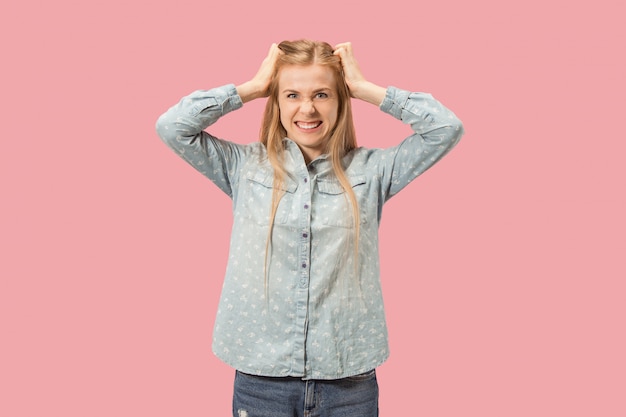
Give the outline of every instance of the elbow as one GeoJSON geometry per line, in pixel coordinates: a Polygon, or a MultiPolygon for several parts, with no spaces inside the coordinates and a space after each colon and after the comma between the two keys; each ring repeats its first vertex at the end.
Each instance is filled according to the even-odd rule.
{"type": "Polygon", "coordinates": [[[464,128],[463,124],[460,119],[454,117],[454,119],[450,125],[449,130],[449,140],[451,147],[456,145],[460,140],[464,133],[464,128]]]}
{"type": "Polygon", "coordinates": [[[453,117],[446,122],[444,126],[437,130],[437,133],[432,136],[432,139],[439,145],[441,149],[449,150],[456,146],[459,141],[464,133],[464,128],[462,123],[457,117],[453,117]]]}
{"type": "Polygon", "coordinates": [[[157,134],[161,140],[168,144],[174,141],[176,137],[176,130],[174,125],[175,124],[171,122],[167,112],[159,117],[156,122],[155,127],[157,134]]]}

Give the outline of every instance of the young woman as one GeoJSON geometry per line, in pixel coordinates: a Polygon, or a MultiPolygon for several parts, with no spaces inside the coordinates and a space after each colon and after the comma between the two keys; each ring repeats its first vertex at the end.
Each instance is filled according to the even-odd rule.
{"type": "MultiPolygon", "coordinates": [[[[303,40],[272,45],[257,74],[246,83],[193,92],[158,118],[157,131],[165,143],[232,198],[234,217],[229,258],[214,329],[213,352],[236,370],[233,415],[250,417],[335,416],[378,416],[378,388],[374,370],[388,358],[387,335],[379,275],[378,228],[384,203],[447,153],[459,140],[464,129],[453,113],[428,94],[408,92],[394,87],[383,88],[364,79],[348,42],[333,47],[326,43],[303,40]],[[379,107],[384,112],[411,126],[413,134],[394,146],[383,149],[358,148],[352,119],[351,98],[363,100],[379,107]],[[214,137],[203,130],[250,100],[267,97],[267,102],[258,143],[239,144],[214,137]]],[[[387,138],[381,138],[381,145],[387,145],[387,138]]]]}

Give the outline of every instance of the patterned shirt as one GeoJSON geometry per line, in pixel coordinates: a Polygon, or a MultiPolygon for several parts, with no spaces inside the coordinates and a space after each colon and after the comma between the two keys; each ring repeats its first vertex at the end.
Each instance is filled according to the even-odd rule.
{"type": "Polygon", "coordinates": [[[296,143],[286,138],[284,165],[289,174],[284,183],[285,192],[277,210],[266,266],[266,251],[273,185],[273,170],[267,159],[265,146],[261,143],[239,144],[219,139],[203,131],[221,117],[243,105],[233,84],[209,90],[197,91],[184,98],[160,117],[157,123],[157,132],[164,142],[196,169],[211,180],[232,199],[234,216],[228,263],[213,333],[213,351],[221,360],[240,371],[256,375],[301,377],[305,379],[337,379],[362,373],[381,365],[388,357],[388,341],[379,273],[378,229],[384,203],[446,154],[459,140],[463,132],[462,124],[453,113],[428,94],[407,92],[393,87],[388,88],[379,109],[410,125],[414,133],[396,146],[385,149],[354,148],[343,160],[345,171],[357,199],[360,216],[358,254],[354,253],[355,230],[351,207],[340,184],[333,174],[330,159],[324,154],[307,164],[296,143]]]}

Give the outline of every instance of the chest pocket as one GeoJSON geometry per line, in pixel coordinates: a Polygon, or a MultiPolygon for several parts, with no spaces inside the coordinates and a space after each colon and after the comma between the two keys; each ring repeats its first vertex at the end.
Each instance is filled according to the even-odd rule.
{"type": "MultiPolygon", "coordinates": [[[[245,214],[259,224],[267,225],[270,221],[270,217],[273,191],[274,187],[273,180],[273,173],[265,170],[261,170],[247,173],[245,177],[246,179],[247,190],[243,203],[245,214]]],[[[293,203],[293,193],[297,190],[297,185],[291,178],[286,177],[281,187],[282,190],[286,192],[279,204],[274,221],[275,224],[284,224],[288,223],[290,219],[291,207],[293,203]]]]}
{"type": "MultiPolygon", "coordinates": [[[[328,180],[317,180],[317,188],[318,192],[312,205],[313,211],[313,221],[330,226],[351,228],[353,224],[352,208],[350,207],[348,197],[340,183],[336,179],[328,180]]],[[[364,175],[348,176],[348,178],[359,205],[361,204],[366,187],[366,178],[364,175]]],[[[360,222],[362,224],[366,222],[366,218],[361,209],[360,222]]]]}

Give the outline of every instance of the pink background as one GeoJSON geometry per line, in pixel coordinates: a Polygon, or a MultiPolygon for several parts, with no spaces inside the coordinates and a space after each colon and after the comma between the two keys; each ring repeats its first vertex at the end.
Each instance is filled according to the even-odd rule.
{"type": "MultiPolygon", "coordinates": [[[[334,43],[351,41],[365,76],[377,83],[433,93],[464,121],[467,133],[453,153],[387,204],[381,228],[383,284],[390,331],[391,359],[379,369],[382,416],[625,416],[626,412],[625,163],[625,4],[622,0],[505,2],[493,0],[461,1],[310,2],[86,1],[15,2],[0,13],[2,46],[1,109],[0,417],[230,416],[233,371],[210,353],[211,332],[226,261],[231,216],[229,200],[211,183],[175,156],[156,136],[153,124],[162,112],[192,90],[245,81],[255,73],[271,42],[309,37],[334,43]]],[[[385,146],[397,143],[411,131],[369,105],[355,102],[355,116],[361,145],[385,146]]],[[[239,142],[255,141],[263,103],[257,100],[219,122],[212,132],[239,142]]]]}

